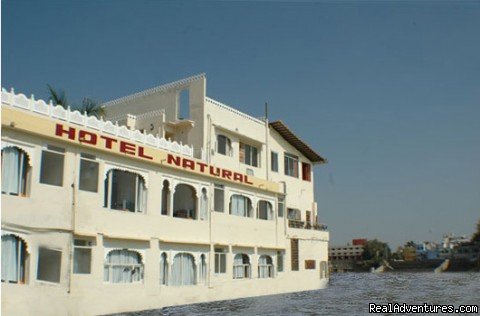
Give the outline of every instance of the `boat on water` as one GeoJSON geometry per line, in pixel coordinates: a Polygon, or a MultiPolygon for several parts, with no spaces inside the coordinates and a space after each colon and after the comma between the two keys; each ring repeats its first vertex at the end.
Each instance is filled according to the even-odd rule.
{"type": "Polygon", "coordinates": [[[270,122],[267,118],[258,119],[206,96],[206,76],[201,74],[120,98],[103,104],[107,116],[101,119],[2,89],[2,315],[95,315],[160,308],[166,306],[320,289],[328,284],[328,233],[326,225],[320,223],[313,187],[313,165],[326,163],[325,159],[298,137],[281,121],[270,122]]]}

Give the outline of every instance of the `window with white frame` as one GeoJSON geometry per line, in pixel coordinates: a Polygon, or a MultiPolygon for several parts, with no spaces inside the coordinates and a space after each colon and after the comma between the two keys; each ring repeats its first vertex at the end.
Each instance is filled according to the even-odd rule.
{"type": "Polygon", "coordinates": [[[269,220],[273,220],[273,208],[271,203],[267,201],[263,200],[259,200],[257,204],[257,217],[258,219],[269,220]]]}
{"type": "Polygon", "coordinates": [[[186,253],[179,253],[174,256],[172,267],[171,280],[170,284],[173,286],[181,286],[194,285],[196,282],[195,275],[196,271],[195,266],[195,261],[193,255],[186,253]]]}
{"type": "Polygon", "coordinates": [[[169,284],[168,283],[168,276],[169,272],[168,265],[168,258],[166,253],[164,251],[161,255],[160,260],[160,284],[165,285],[169,284]]]}
{"type": "Polygon", "coordinates": [[[215,184],[214,187],[214,211],[219,212],[224,212],[225,202],[225,191],[224,186],[219,184],[215,184]]]}
{"type": "Polygon", "coordinates": [[[272,151],[271,154],[271,171],[276,172],[278,172],[279,168],[278,163],[278,153],[272,151]]]}
{"type": "Polygon", "coordinates": [[[258,167],[259,166],[258,161],[259,163],[258,151],[257,147],[240,142],[239,145],[239,159],[242,163],[256,167],[258,167]]]}
{"type": "Polygon", "coordinates": [[[133,212],[146,212],[147,194],[147,189],[143,177],[136,173],[115,169],[108,171],[105,181],[105,192],[104,207],[112,209],[133,212]]]}
{"type": "Polygon", "coordinates": [[[221,248],[216,248],[214,249],[215,253],[214,255],[215,263],[214,270],[215,274],[222,274],[226,273],[226,256],[225,249],[221,248]]]}
{"type": "Polygon", "coordinates": [[[50,145],[47,145],[45,149],[42,150],[41,164],[40,171],[40,183],[52,185],[57,186],[63,186],[64,163],[65,157],[65,149],[50,145]]]}
{"type": "Polygon", "coordinates": [[[298,178],[299,173],[298,170],[298,157],[287,153],[285,153],[284,156],[284,161],[285,175],[286,175],[298,178]]]}
{"type": "Polygon", "coordinates": [[[61,262],[62,254],[61,250],[52,249],[41,247],[39,249],[38,255],[37,276],[37,280],[45,281],[55,283],[60,283],[61,267],[61,262]]]}
{"type": "Polygon", "coordinates": [[[73,267],[73,274],[90,274],[91,270],[92,250],[93,242],[88,240],[76,238],[74,240],[73,267]]]}
{"type": "Polygon", "coordinates": [[[205,254],[202,254],[200,257],[199,277],[199,284],[205,284],[207,279],[207,265],[206,258],[205,254]]]}
{"type": "Polygon", "coordinates": [[[228,156],[232,156],[232,151],[231,140],[227,137],[223,135],[218,135],[217,138],[217,152],[220,154],[228,156]]]}
{"type": "Polygon", "coordinates": [[[98,190],[99,163],[96,161],[96,157],[94,155],[83,153],[81,153],[79,173],[79,189],[85,191],[93,192],[97,192],[98,190]]]}
{"type": "Polygon", "coordinates": [[[161,214],[164,215],[168,215],[170,200],[170,193],[169,182],[168,180],[164,180],[163,183],[162,191],[161,210],[161,214]]]}
{"type": "Polygon", "coordinates": [[[271,256],[266,255],[262,255],[259,257],[258,264],[258,277],[261,278],[273,278],[274,276],[274,269],[273,262],[271,256]]]}
{"type": "Polygon", "coordinates": [[[104,281],[108,283],[137,283],[143,281],[144,267],[140,253],[126,249],[117,249],[115,250],[111,250],[107,255],[104,266],[104,281]]]}
{"type": "Polygon", "coordinates": [[[247,217],[251,217],[252,215],[252,204],[251,200],[247,197],[242,195],[236,194],[235,194],[231,196],[230,201],[230,214],[238,216],[247,217]]]}
{"type": "Polygon", "coordinates": [[[240,253],[239,253],[234,256],[233,270],[233,278],[236,279],[240,279],[251,278],[251,268],[250,259],[248,255],[240,253]]]}
{"type": "Polygon", "coordinates": [[[277,251],[277,272],[283,272],[284,270],[284,255],[283,251],[277,251]]]}
{"type": "Polygon", "coordinates": [[[278,207],[277,211],[278,217],[284,217],[285,207],[285,197],[283,196],[279,196],[277,200],[278,200],[277,205],[278,207]]]}
{"type": "Polygon", "coordinates": [[[16,236],[8,234],[1,237],[1,256],[1,282],[24,284],[26,280],[26,261],[27,257],[26,244],[23,240],[16,236]]]}
{"type": "Polygon", "coordinates": [[[28,155],[24,151],[17,147],[6,147],[1,151],[2,161],[2,166],[1,170],[2,174],[2,193],[4,194],[20,196],[26,196],[27,192],[27,185],[30,168],[28,155]]]}

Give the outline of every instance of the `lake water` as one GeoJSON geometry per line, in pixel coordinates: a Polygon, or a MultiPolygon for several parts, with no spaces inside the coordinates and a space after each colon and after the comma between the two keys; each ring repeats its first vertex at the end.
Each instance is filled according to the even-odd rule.
{"type": "Polygon", "coordinates": [[[382,304],[391,303],[424,304],[449,304],[457,306],[461,304],[475,304],[480,305],[480,273],[445,273],[441,274],[425,273],[388,273],[382,274],[360,273],[347,273],[343,274],[332,274],[328,288],[323,290],[225,301],[164,308],[160,310],[146,311],[136,313],[122,314],[132,316],[175,315],[313,315],[359,315],[368,314],[368,303],[382,304]]]}

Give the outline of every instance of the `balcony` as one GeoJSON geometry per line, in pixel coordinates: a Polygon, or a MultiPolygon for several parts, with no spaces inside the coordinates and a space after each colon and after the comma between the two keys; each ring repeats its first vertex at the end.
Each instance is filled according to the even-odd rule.
{"type": "Polygon", "coordinates": [[[312,230],[327,231],[328,228],[326,224],[319,223],[315,224],[305,223],[304,221],[288,219],[288,227],[291,228],[301,229],[312,230]]]}

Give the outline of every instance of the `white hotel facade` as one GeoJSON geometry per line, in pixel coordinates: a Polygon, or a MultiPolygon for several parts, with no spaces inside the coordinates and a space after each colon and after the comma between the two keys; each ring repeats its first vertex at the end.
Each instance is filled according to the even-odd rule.
{"type": "Polygon", "coordinates": [[[121,98],[105,104],[106,118],[98,119],[10,91],[2,90],[2,315],[94,315],[159,308],[167,306],[325,288],[328,281],[327,267],[329,234],[319,220],[314,194],[312,165],[327,162],[282,123],[254,118],[206,96],[206,77],[202,74],[121,98]]]}

